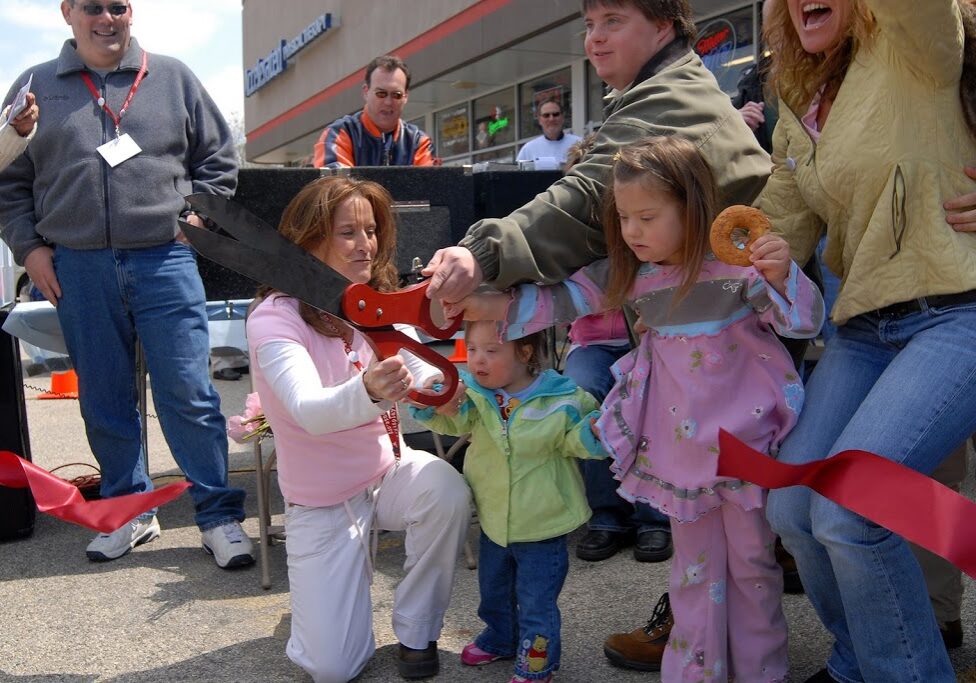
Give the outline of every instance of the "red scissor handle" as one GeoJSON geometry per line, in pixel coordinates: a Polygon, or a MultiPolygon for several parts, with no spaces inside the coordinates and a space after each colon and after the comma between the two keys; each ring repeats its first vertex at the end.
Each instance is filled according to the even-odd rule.
{"type": "Polygon", "coordinates": [[[393,323],[407,324],[419,328],[432,337],[439,340],[451,339],[460,328],[463,321],[460,317],[450,322],[449,326],[442,328],[437,325],[431,315],[432,301],[425,296],[429,280],[391,293],[381,293],[364,284],[352,284],[345,289],[341,300],[344,318],[359,328],[370,339],[378,357],[384,359],[397,354],[399,350],[406,349],[440,370],[444,378],[444,387],[438,394],[414,390],[409,393],[410,399],[421,404],[435,407],[447,403],[454,395],[459,383],[459,376],[455,365],[443,355],[420,342],[392,328],[393,323]]]}
{"type": "Polygon", "coordinates": [[[427,334],[435,339],[444,340],[452,338],[460,328],[463,321],[460,317],[451,321],[447,327],[439,327],[431,317],[432,301],[425,296],[429,282],[429,280],[391,293],[381,293],[364,284],[352,284],[344,290],[342,301],[343,314],[345,319],[362,328],[383,327],[395,323],[408,324],[421,329],[427,334]]]}
{"type": "Polygon", "coordinates": [[[446,403],[454,396],[459,383],[459,375],[453,362],[435,350],[392,328],[368,329],[361,330],[370,341],[379,358],[384,359],[397,354],[401,349],[405,349],[439,369],[444,377],[444,387],[439,393],[411,390],[408,395],[411,400],[424,405],[437,407],[446,403]]]}

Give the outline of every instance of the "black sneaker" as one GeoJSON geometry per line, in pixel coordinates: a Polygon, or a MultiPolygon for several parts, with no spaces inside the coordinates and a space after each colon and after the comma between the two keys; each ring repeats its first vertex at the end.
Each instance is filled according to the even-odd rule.
{"type": "Polygon", "coordinates": [[[590,561],[602,561],[611,557],[624,547],[630,545],[634,542],[634,532],[618,532],[602,530],[589,530],[585,536],[579,540],[576,546],[576,554],[579,559],[590,561]]]}
{"type": "Polygon", "coordinates": [[[231,368],[223,368],[213,372],[213,378],[218,380],[229,381],[235,381],[241,378],[241,373],[235,369],[231,368]]]}
{"type": "Polygon", "coordinates": [[[439,673],[439,658],[436,641],[430,641],[427,648],[419,650],[410,648],[400,643],[396,655],[396,666],[401,677],[408,680],[432,677],[439,673]]]}
{"type": "Polygon", "coordinates": [[[955,620],[946,623],[940,627],[940,632],[946,649],[955,649],[961,647],[963,643],[963,632],[961,620],[955,620]]]}
{"type": "Polygon", "coordinates": [[[668,560],[673,555],[673,548],[671,532],[663,530],[651,530],[638,533],[633,553],[636,560],[640,562],[660,562],[668,560]]]}

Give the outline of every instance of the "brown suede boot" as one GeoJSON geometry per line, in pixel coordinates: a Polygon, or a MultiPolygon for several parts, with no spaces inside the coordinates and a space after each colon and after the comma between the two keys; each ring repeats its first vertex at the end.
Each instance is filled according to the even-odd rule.
{"type": "Polygon", "coordinates": [[[668,593],[663,593],[653,611],[652,616],[646,625],[628,633],[613,634],[606,639],[604,645],[604,653],[611,663],[619,667],[643,671],[659,671],[670,632],[674,624],[668,593]]]}

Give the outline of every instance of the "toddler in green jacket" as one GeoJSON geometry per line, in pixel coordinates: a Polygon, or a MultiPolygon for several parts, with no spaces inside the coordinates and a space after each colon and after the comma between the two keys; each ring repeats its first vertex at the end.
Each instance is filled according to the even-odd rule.
{"type": "Polygon", "coordinates": [[[437,432],[452,435],[470,434],[470,444],[464,462],[464,476],[472,489],[482,529],[479,554],[480,618],[486,623],[483,631],[462,650],[462,664],[476,666],[515,657],[515,673],[510,682],[550,681],[560,662],[560,612],[556,602],[568,571],[567,535],[590,517],[578,466],[571,458],[605,458],[607,454],[591,429],[591,423],[599,414],[597,401],[569,379],[551,370],[541,370],[542,338],[538,333],[512,341],[501,341],[495,321],[468,323],[465,336],[468,371],[461,371],[466,387],[457,401],[437,409],[410,407],[413,417],[437,432]]]}

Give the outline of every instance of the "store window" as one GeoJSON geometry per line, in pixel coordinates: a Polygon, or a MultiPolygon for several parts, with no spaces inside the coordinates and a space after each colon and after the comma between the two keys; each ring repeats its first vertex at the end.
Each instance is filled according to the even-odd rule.
{"type": "Polygon", "coordinates": [[[705,65],[715,76],[722,90],[731,96],[735,94],[738,81],[742,71],[755,62],[755,55],[753,20],[753,8],[751,5],[730,13],[701,22],[698,26],[698,35],[695,45],[695,50],[702,59],[705,65]]]}
{"type": "Polygon", "coordinates": [[[441,157],[447,157],[470,153],[470,139],[469,110],[468,103],[463,103],[438,112],[434,113],[434,125],[436,132],[436,152],[441,157]]]}
{"type": "Polygon", "coordinates": [[[587,121],[585,127],[586,132],[591,132],[599,127],[603,120],[604,96],[606,92],[606,85],[597,73],[591,63],[587,59],[586,64],[586,111],[587,121]]]}
{"type": "Polygon", "coordinates": [[[571,68],[567,67],[519,85],[520,116],[519,133],[519,139],[531,138],[543,134],[537,122],[537,115],[538,107],[544,102],[550,99],[558,99],[562,104],[564,115],[564,125],[566,129],[572,129],[571,68]]]}
{"type": "Polygon", "coordinates": [[[515,142],[515,88],[511,87],[474,100],[473,104],[474,138],[473,142],[475,151],[515,142]]]}

